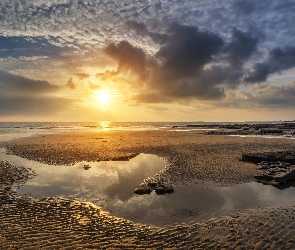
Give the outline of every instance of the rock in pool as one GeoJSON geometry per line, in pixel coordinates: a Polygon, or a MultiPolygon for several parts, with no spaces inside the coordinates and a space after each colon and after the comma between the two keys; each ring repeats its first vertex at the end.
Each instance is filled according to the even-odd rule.
{"type": "Polygon", "coordinates": [[[150,187],[146,186],[137,186],[139,187],[135,188],[134,193],[141,195],[144,194],[149,194],[153,191],[152,190],[150,187]]]}

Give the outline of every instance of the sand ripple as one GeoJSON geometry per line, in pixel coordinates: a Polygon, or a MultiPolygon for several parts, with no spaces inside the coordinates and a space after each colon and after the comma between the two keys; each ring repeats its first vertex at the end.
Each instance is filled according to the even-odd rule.
{"type": "MultiPolygon", "coordinates": [[[[1,177],[0,202],[0,239],[1,249],[181,249],[295,249],[295,207],[263,208],[255,210],[248,210],[224,217],[202,221],[163,227],[136,224],[130,221],[112,216],[90,203],[73,200],[48,198],[40,200],[15,196],[14,190],[33,174],[25,168],[16,168],[5,162],[0,162],[1,177]]],[[[179,133],[171,132],[155,131],[151,132],[119,132],[78,134],[66,135],[50,135],[11,142],[4,145],[10,152],[31,159],[52,164],[71,164],[75,162],[84,160],[93,161],[111,159],[115,157],[124,157],[136,153],[154,153],[167,158],[170,164],[156,177],[175,183],[202,183],[202,181],[212,181],[223,185],[249,180],[255,171],[255,165],[239,161],[243,153],[290,150],[295,150],[294,142],[281,139],[274,140],[253,138],[239,138],[216,136],[208,136],[194,133],[184,132],[179,133]]]]}

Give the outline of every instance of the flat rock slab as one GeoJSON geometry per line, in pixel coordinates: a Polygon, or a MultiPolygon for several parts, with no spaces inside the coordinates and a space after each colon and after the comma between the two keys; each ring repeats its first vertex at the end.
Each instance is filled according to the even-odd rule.
{"type": "Polygon", "coordinates": [[[291,180],[295,180],[295,151],[284,151],[280,152],[267,152],[251,154],[242,154],[242,161],[252,162],[257,164],[257,173],[254,177],[260,182],[271,185],[275,186],[279,186],[291,180]]]}
{"type": "Polygon", "coordinates": [[[295,180],[295,165],[291,165],[290,163],[280,162],[272,162],[264,161],[260,163],[259,163],[257,168],[258,172],[256,176],[254,176],[256,179],[265,184],[267,184],[275,186],[279,186],[291,180],[295,180]]]}
{"type": "Polygon", "coordinates": [[[295,164],[295,151],[285,151],[281,152],[267,152],[251,154],[243,154],[242,157],[242,161],[252,162],[258,164],[256,163],[261,163],[262,161],[275,162],[283,162],[293,164],[295,164]]]}

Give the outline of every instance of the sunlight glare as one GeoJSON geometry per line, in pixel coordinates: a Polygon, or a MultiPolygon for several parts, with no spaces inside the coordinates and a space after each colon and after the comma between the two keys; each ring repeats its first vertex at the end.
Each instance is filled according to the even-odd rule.
{"type": "Polygon", "coordinates": [[[111,93],[108,91],[106,90],[102,90],[100,91],[95,94],[95,99],[96,97],[97,103],[101,106],[106,106],[110,104],[111,98],[111,93]]]}
{"type": "Polygon", "coordinates": [[[98,98],[100,102],[105,104],[105,103],[109,102],[110,96],[108,93],[104,92],[103,92],[99,94],[98,97],[98,98]]]}

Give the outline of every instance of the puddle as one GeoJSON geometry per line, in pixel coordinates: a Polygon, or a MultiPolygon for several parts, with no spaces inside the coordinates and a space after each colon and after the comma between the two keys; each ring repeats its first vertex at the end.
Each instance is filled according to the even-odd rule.
{"type": "Polygon", "coordinates": [[[270,206],[283,206],[295,204],[295,182],[291,183],[279,189],[269,185],[253,182],[227,187],[174,186],[175,193],[158,196],[153,192],[149,195],[137,195],[133,193],[135,187],[149,176],[153,176],[166,166],[166,161],[154,155],[141,154],[127,161],[91,162],[81,162],[71,166],[53,166],[27,160],[20,157],[8,155],[1,148],[0,158],[16,165],[22,165],[34,169],[38,175],[17,190],[17,194],[23,196],[29,196],[37,198],[58,196],[70,198],[76,198],[93,202],[113,215],[140,223],[158,225],[160,226],[170,224],[193,221],[231,214],[241,210],[270,206]],[[85,164],[91,167],[87,170],[83,169],[85,164]]]}

